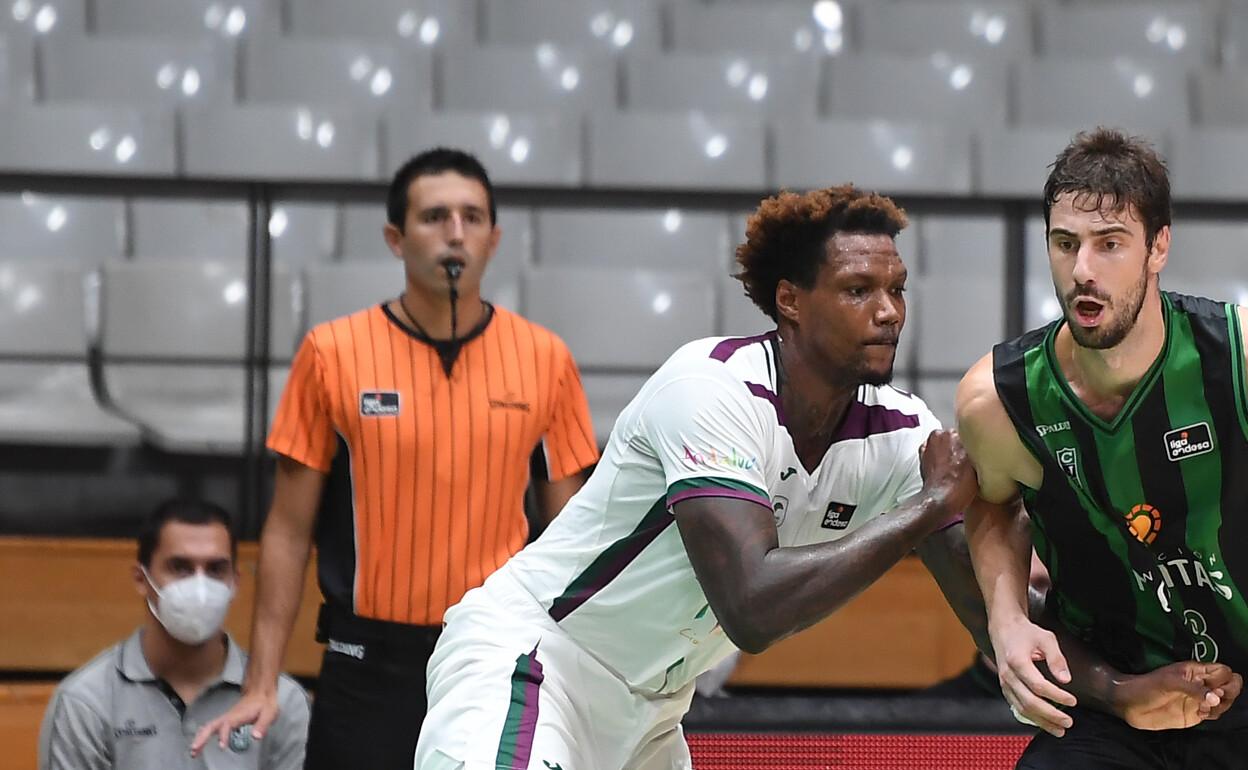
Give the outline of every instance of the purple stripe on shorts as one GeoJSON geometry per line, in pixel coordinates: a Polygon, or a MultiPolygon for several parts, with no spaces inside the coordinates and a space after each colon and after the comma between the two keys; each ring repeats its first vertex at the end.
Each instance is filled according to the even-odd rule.
{"type": "Polygon", "coordinates": [[[862,439],[871,436],[919,426],[919,417],[880,405],[867,405],[856,401],[851,403],[839,429],[834,437],[833,442],[855,439],[862,439]]]}
{"type": "Polygon", "coordinates": [[[744,347],[764,341],[774,336],[775,330],[761,334],[747,337],[725,339],[717,344],[710,354],[710,358],[723,362],[727,361],[735,352],[744,347]]]}
{"type": "Polygon", "coordinates": [[[739,499],[755,503],[771,509],[770,501],[758,495],[744,491],[731,489],[724,487],[708,486],[682,490],[668,497],[668,507],[670,508],[677,503],[687,499],[701,497],[725,497],[739,499]]]}
{"type": "Polygon", "coordinates": [[[537,647],[529,655],[531,668],[524,686],[524,705],[520,720],[520,725],[512,768],[516,770],[525,770],[529,765],[539,713],[539,690],[544,677],[542,664],[537,658],[537,647]]]}

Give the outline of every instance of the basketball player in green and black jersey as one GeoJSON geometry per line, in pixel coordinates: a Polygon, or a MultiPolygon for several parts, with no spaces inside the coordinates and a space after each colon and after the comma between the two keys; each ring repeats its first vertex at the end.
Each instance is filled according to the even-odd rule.
{"type": "Polygon", "coordinates": [[[957,392],[958,428],[977,469],[984,504],[966,515],[972,555],[989,613],[989,627],[1004,693],[1016,711],[1045,727],[1018,762],[1020,768],[1248,768],[1248,705],[1235,705],[1248,659],[1248,417],[1243,330],[1248,328],[1248,309],[1159,290],[1158,279],[1170,247],[1170,195],[1166,167],[1147,142],[1100,128],[1077,136],[1055,161],[1044,191],[1049,259],[1063,318],[996,347],[968,372],[957,392]],[[1111,665],[1072,681],[1056,636],[1028,620],[1025,603],[1029,552],[1033,544],[1052,577],[1045,624],[1082,640],[1111,665]],[[1134,675],[1167,670],[1176,677],[1208,686],[1203,697],[1174,692],[1158,711],[1119,706],[1112,689],[1131,688],[1134,675]],[[1047,680],[1037,665],[1043,659],[1054,677],[1047,680]],[[1109,714],[1086,707],[1107,702],[1109,714]]]}

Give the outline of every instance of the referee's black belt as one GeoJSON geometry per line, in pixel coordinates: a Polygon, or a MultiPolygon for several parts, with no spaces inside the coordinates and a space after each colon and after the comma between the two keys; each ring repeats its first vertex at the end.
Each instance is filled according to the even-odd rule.
{"type": "Polygon", "coordinates": [[[377,651],[401,652],[419,650],[428,651],[436,642],[442,630],[441,626],[414,625],[361,617],[337,605],[325,603],[320,606],[317,624],[316,641],[325,644],[335,641],[341,643],[364,644],[377,651]]]}

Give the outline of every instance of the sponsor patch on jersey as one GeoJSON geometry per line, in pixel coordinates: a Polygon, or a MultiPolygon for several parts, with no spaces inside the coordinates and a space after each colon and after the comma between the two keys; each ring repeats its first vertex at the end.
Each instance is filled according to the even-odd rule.
{"type": "Polygon", "coordinates": [[[773,500],[773,512],[776,528],[780,527],[783,523],[786,517],[788,504],[788,499],[778,494],[773,500]]]}
{"type": "Polygon", "coordinates": [[[1048,434],[1071,430],[1070,420],[1055,423],[1036,426],[1037,433],[1042,438],[1048,434]]]}
{"type": "Polygon", "coordinates": [[[820,526],[825,529],[838,530],[845,530],[849,525],[853,515],[856,510],[856,505],[834,502],[829,503],[820,526]]]}
{"type": "Polygon", "coordinates": [[[397,416],[400,411],[400,404],[399,393],[394,391],[362,391],[360,395],[360,415],[365,416],[397,416]]]}
{"type": "Polygon", "coordinates": [[[1147,545],[1153,543],[1159,533],[1162,521],[1161,512],[1155,507],[1147,503],[1142,503],[1134,506],[1124,515],[1128,528],[1140,542],[1147,545]]]}
{"type": "Polygon", "coordinates": [[[710,468],[722,468],[748,471],[757,468],[759,464],[757,457],[744,455],[734,447],[730,448],[727,452],[713,448],[703,449],[694,449],[687,445],[682,445],[685,461],[692,465],[710,468]]]}
{"type": "Polygon", "coordinates": [[[1212,452],[1214,448],[1211,432],[1208,423],[1203,422],[1173,430],[1164,435],[1164,439],[1167,455],[1170,461],[1175,462],[1192,457],[1212,452]]]}
{"type": "Polygon", "coordinates": [[[1071,480],[1078,484],[1082,483],[1079,475],[1077,450],[1073,447],[1064,447],[1056,451],[1056,457],[1059,464],[1071,480]]]}

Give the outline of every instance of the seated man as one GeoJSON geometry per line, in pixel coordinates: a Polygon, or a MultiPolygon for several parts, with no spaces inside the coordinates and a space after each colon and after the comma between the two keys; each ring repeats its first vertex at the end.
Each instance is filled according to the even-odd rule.
{"type": "MultiPolygon", "coordinates": [[[[221,627],[238,583],[237,546],[226,511],[211,503],[174,499],[158,506],[144,524],[138,540],[138,558],[133,570],[136,589],[149,608],[144,624],[130,636],[67,677],[56,690],[45,715],[39,746],[39,770],[72,770],[172,768],[190,767],[190,740],[200,725],[223,713],[239,699],[245,655],[221,627]]],[[[303,766],[309,708],[306,694],[296,682],[283,676],[278,689],[282,713],[262,742],[253,740],[248,729],[236,731],[224,746],[213,742],[208,746],[206,767],[294,770],[303,766]]]]}

